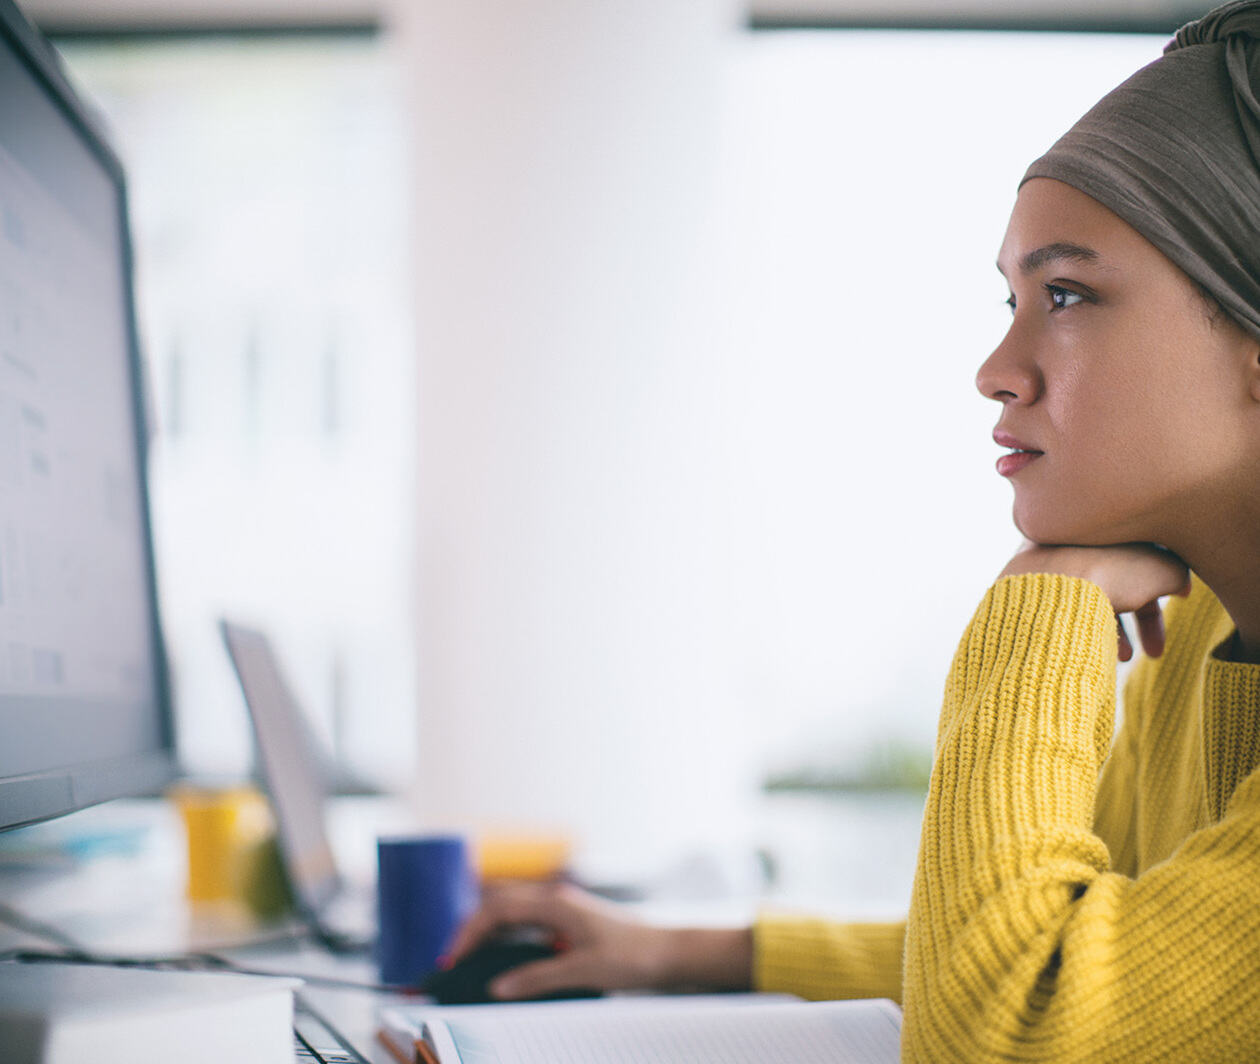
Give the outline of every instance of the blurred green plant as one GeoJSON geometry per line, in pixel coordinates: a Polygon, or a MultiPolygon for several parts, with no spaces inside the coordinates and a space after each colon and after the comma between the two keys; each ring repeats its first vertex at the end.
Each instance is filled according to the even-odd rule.
{"type": "Polygon", "coordinates": [[[898,739],[890,739],[874,745],[854,765],[824,764],[803,765],[770,773],[763,781],[763,790],[767,792],[863,793],[876,792],[899,792],[926,793],[932,765],[932,752],[928,747],[898,739]]]}

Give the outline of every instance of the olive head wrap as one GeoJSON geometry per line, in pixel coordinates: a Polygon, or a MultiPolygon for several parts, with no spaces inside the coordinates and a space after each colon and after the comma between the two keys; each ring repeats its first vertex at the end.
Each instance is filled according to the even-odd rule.
{"type": "Polygon", "coordinates": [[[1210,294],[1246,331],[1260,339],[1260,101],[1260,0],[1235,0],[1184,26],[1157,59],[1110,92],[1028,169],[1022,181],[1037,177],[1055,178],[1089,195],[1132,226],[1210,294]]]}

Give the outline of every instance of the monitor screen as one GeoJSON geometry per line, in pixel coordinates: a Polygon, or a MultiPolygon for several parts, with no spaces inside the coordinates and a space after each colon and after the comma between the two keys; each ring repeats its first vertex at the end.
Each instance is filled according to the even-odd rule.
{"type": "Polygon", "coordinates": [[[146,493],[144,416],[139,387],[123,180],[120,168],[67,89],[48,50],[7,0],[0,4],[0,828],[18,826],[110,798],[149,790],[168,779],[172,769],[171,725],[155,599],[146,493]]]}

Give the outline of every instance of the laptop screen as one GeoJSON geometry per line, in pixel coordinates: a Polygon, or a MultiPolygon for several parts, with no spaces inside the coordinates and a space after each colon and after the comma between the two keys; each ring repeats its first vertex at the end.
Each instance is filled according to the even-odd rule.
{"type": "Polygon", "coordinates": [[[223,620],[219,626],[247,702],[264,777],[273,807],[286,872],[299,903],[309,914],[318,914],[341,886],[325,827],[324,804],[326,793],[318,754],[299,706],[286,683],[269,640],[262,632],[223,620]]]}

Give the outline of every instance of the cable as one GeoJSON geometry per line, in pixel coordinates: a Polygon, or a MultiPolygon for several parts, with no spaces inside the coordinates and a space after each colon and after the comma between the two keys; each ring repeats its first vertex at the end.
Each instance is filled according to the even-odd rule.
{"type": "MultiPolygon", "coordinates": [[[[25,933],[48,940],[70,951],[91,954],[91,948],[55,926],[36,919],[5,903],[0,902],[0,923],[25,933]]],[[[319,937],[307,924],[296,927],[286,927],[255,937],[217,947],[221,951],[246,950],[286,942],[298,943],[314,939],[318,941],[319,937]]]]}
{"type": "Polygon", "coordinates": [[[0,901],[0,922],[24,933],[49,940],[71,951],[86,951],[86,946],[54,926],[37,920],[0,901]]]}
{"type": "MultiPolygon", "coordinates": [[[[157,970],[222,971],[248,975],[297,978],[312,986],[385,992],[406,992],[409,988],[312,974],[283,972],[253,967],[233,961],[218,951],[192,951],[178,954],[149,956],[125,956],[98,953],[54,926],[35,919],[0,901],[0,922],[25,933],[46,939],[61,947],[60,951],[17,949],[0,952],[0,961],[28,963],[68,963],[157,970]]],[[[260,937],[220,949],[244,949],[286,941],[300,942],[310,938],[308,928],[260,937]]]]}
{"type": "Polygon", "coordinates": [[[0,962],[39,963],[61,963],[154,970],[201,971],[216,971],[265,977],[298,979],[311,986],[393,993],[405,992],[411,988],[297,972],[286,972],[243,965],[213,953],[191,953],[166,956],[113,956],[77,950],[62,952],[14,949],[0,953],[0,962]]]}

